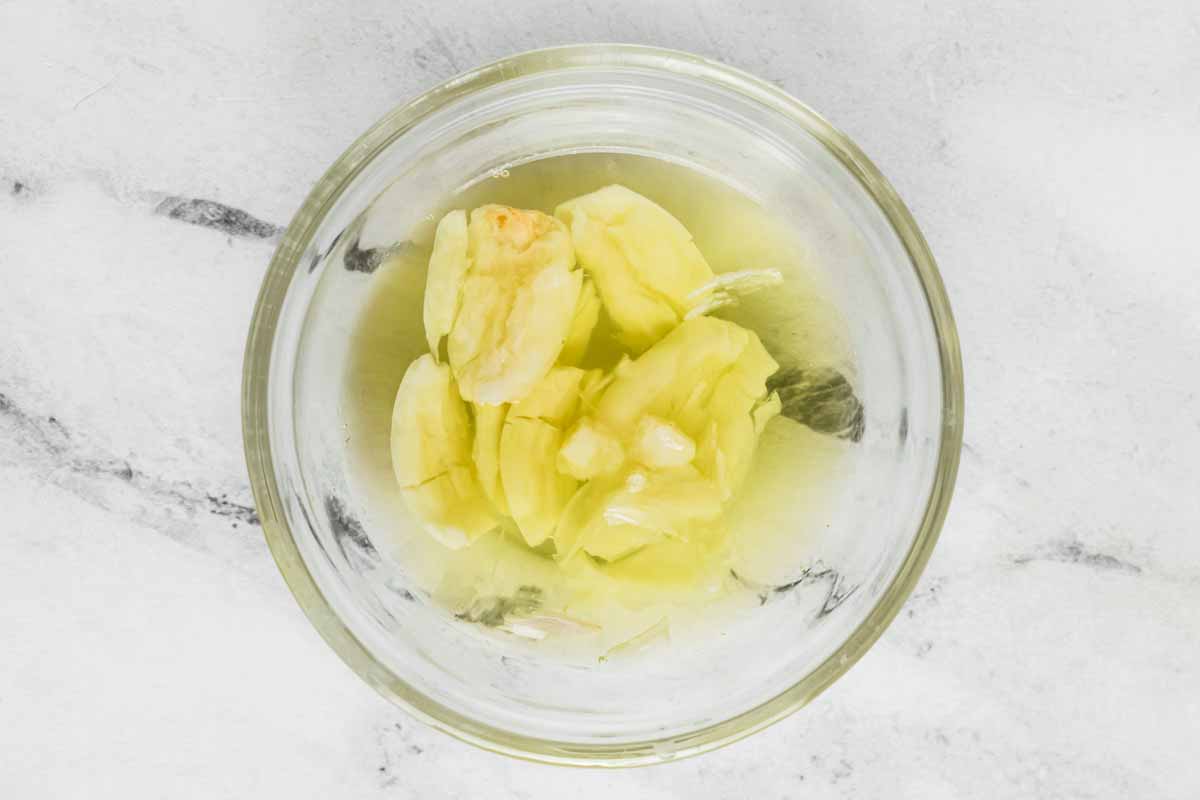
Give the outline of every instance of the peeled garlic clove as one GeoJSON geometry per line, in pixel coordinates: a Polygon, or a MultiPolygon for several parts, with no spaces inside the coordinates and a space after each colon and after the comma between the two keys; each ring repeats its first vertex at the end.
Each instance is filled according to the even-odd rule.
{"type": "Polygon", "coordinates": [[[566,365],[577,365],[583,358],[590,343],[593,331],[597,324],[601,307],[601,302],[593,281],[586,278],[582,284],[578,301],[565,342],[558,358],[558,363],[566,365]]]}
{"type": "Polygon", "coordinates": [[[493,528],[497,521],[476,478],[471,456],[472,445],[468,413],[447,366],[437,364],[428,353],[412,363],[401,382],[393,409],[390,439],[393,469],[408,507],[437,538],[452,547],[460,546],[493,528]]]}
{"type": "Polygon", "coordinates": [[[574,319],[583,276],[575,267],[575,256],[568,233],[561,222],[540,212],[490,205],[472,210],[468,226],[469,265],[463,280],[458,311],[447,342],[448,357],[464,399],[487,406],[515,402],[525,397],[557,361],[574,319]]]}
{"type": "Polygon", "coordinates": [[[450,332],[457,315],[462,287],[469,266],[468,253],[468,229],[466,212],[456,209],[445,215],[437,226],[428,269],[423,308],[423,319],[430,352],[439,361],[441,341],[450,332]]]}
{"type": "Polygon", "coordinates": [[[611,318],[622,342],[634,352],[643,352],[675,327],[698,301],[689,299],[689,294],[715,277],[686,228],[671,214],[651,200],[621,185],[612,185],[561,204],[554,214],[569,227],[579,262],[595,282],[607,314],[611,318]]]}
{"type": "Polygon", "coordinates": [[[564,510],[578,486],[578,481],[557,469],[557,460],[564,436],[563,430],[573,421],[579,406],[580,384],[586,372],[572,367],[555,367],[537,384],[525,398],[511,407],[504,424],[500,442],[500,476],[510,513],[529,546],[539,546],[553,535],[564,510]]]}
{"type": "Polygon", "coordinates": [[[496,510],[503,515],[509,515],[509,509],[501,482],[499,460],[500,440],[509,405],[492,406],[474,405],[475,431],[472,452],[472,456],[483,491],[496,510]]]}

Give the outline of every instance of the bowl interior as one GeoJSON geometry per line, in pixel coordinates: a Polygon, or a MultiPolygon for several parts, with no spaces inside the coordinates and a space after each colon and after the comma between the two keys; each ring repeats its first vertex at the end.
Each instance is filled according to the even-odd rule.
{"type": "MultiPolygon", "coordinates": [[[[857,658],[894,614],[936,537],[957,458],[957,419],[952,328],[927,251],[899,202],[857,150],[810,112],[751,79],[689,57],[611,47],[541,54],[469,76],[384,121],[345,155],[294,222],[273,266],[259,311],[247,386],[248,402],[261,410],[246,423],[258,498],[279,512],[264,515],[280,565],[315,622],[349,663],[385,694],[457,735],[498,749],[551,760],[638,762],[708,747],[770,721],[806,701],[857,658]],[[389,481],[387,434],[391,398],[408,363],[422,351],[420,304],[431,223],[447,204],[526,166],[578,153],[617,154],[704,176],[784,221],[804,265],[765,300],[763,341],[784,366],[808,370],[822,393],[861,410],[861,418],[817,432],[788,420],[768,439],[747,492],[742,523],[770,533],[768,557],[746,556],[743,594],[707,611],[692,631],[674,630],[640,655],[602,660],[574,659],[460,619],[442,607],[421,568],[434,544],[418,531],[389,481]],[[775,450],[824,447],[838,450],[821,474],[804,471],[775,450]],[[830,314],[823,338],[799,322],[814,314],[830,314]]],[[[681,179],[675,204],[703,217],[705,202],[683,202],[688,188],[681,179]]],[[[598,169],[562,191],[573,192],[605,177],[598,169]]]]}

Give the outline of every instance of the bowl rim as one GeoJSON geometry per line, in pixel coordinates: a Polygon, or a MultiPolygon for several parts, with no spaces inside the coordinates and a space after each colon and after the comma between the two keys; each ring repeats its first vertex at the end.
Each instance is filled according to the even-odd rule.
{"type": "Polygon", "coordinates": [[[813,110],[778,87],[741,70],[683,51],[631,44],[583,44],[533,50],[498,60],[454,77],[390,111],[350,145],[317,182],[289,224],[273,256],[258,295],[245,350],[241,399],[244,449],[252,490],[268,546],[288,587],[320,635],[355,673],[389,700],[435,728],[486,750],[531,761],[574,766],[636,766],[688,757],[732,743],[777,722],[807,704],[853,666],[891,623],[917,582],[931,554],[948,511],[962,448],[964,388],[959,340],[946,292],[930,249],[910,213],[888,181],[852,141],[813,110]],[[617,744],[578,744],[526,736],[479,722],[442,705],[412,687],[377,661],[336,615],[306,567],[288,526],[271,456],[268,417],[269,364],[282,303],[293,276],[322,218],[372,157],[430,113],[461,97],[513,79],[546,72],[605,67],[658,70],[707,82],[741,94],[802,125],[832,153],[872,197],[904,245],[926,299],[936,333],[942,380],[942,428],[936,472],[920,528],[894,577],[863,621],[824,662],[776,696],[742,713],[681,736],[617,744]]]}

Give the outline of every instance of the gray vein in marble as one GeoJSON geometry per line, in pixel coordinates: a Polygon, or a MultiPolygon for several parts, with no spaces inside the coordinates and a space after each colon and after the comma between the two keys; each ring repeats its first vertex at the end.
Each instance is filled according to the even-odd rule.
{"type": "Polygon", "coordinates": [[[350,514],[342,500],[335,496],[330,495],[325,498],[325,511],[330,523],[331,529],[340,545],[343,540],[348,540],[359,549],[374,554],[376,551],[360,522],[350,514]]]}
{"type": "Polygon", "coordinates": [[[269,239],[277,236],[283,231],[282,227],[259,219],[245,211],[202,198],[189,198],[169,196],[159,202],[153,213],[186,223],[218,230],[231,236],[260,239],[269,239]]]}
{"type": "Polygon", "coordinates": [[[117,75],[114,75],[102,84],[89,91],[78,99],[72,106],[72,111],[78,110],[79,107],[88,100],[111,86],[117,80],[117,75]]]}
{"type": "Polygon", "coordinates": [[[734,570],[730,569],[730,575],[740,583],[756,592],[762,606],[772,597],[785,594],[801,586],[827,583],[827,595],[816,615],[818,619],[834,611],[858,589],[858,585],[846,587],[843,576],[834,569],[826,567],[821,568],[809,567],[803,570],[797,578],[780,585],[759,584],[740,575],[734,570]]]}
{"type": "Polygon", "coordinates": [[[415,64],[425,71],[431,67],[432,56],[437,56],[456,73],[463,71],[452,50],[446,43],[441,33],[434,30],[434,36],[427,40],[423,45],[413,50],[413,59],[415,64]]]}
{"type": "Polygon", "coordinates": [[[371,274],[383,263],[390,251],[386,248],[378,248],[360,249],[357,235],[346,249],[343,255],[343,266],[347,271],[371,274]]]}
{"type": "Polygon", "coordinates": [[[410,241],[402,241],[392,246],[363,249],[359,247],[359,240],[356,235],[352,242],[347,246],[342,259],[344,268],[348,271],[371,274],[385,261],[394,255],[406,253],[416,249],[416,245],[410,241]]]}
{"type": "MultiPolygon", "coordinates": [[[[778,394],[782,404],[781,414],[814,430],[853,442],[861,441],[865,426],[864,408],[846,377],[836,370],[825,367],[784,367],[767,380],[767,389],[778,394]]],[[[904,435],[908,435],[906,422],[904,435]]]]}
{"type": "Polygon", "coordinates": [[[521,585],[512,596],[497,596],[479,597],[465,610],[455,614],[456,618],[467,622],[480,624],[486,627],[500,627],[511,617],[526,616],[539,608],[542,603],[542,591],[539,587],[531,585],[521,585]]]}
{"type": "MultiPolygon", "coordinates": [[[[1096,573],[1117,573],[1172,582],[1197,583],[1196,576],[1182,576],[1161,572],[1091,547],[1073,536],[1053,541],[1035,551],[1016,555],[977,571],[988,571],[1018,567],[1040,562],[1065,564],[1082,567],[1096,573]]],[[[918,589],[911,594],[905,606],[905,615],[911,619],[926,608],[940,604],[942,592],[950,581],[949,575],[926,576],[918,589]]],[[[919,646],[917,656],[923,656],[931,649],[932,644],[919,646]]]]}
{"type": "Polygon", "coordinates": [[[926,577],[921,582],[924,587],[913,592],[910,596],[911,601],[925,600],[936,601],[939,593],[944,586],[947,580],[946,576],[926,577]]]}
{"type": "Polygon", "coordinates": [[[381,788],[388,788],[397,784],[403,778],[399,763],[407,757],[423,755],[424,748],[410,740],[410,736],[401,723],[392,723],[381,730],[378,736],[378,744],[381,755],[381,764],[377,767],[381,788]]]}
{"type": "Polygon", "coordinates": [[[921,583],[923,587],[912,593],[905,605],[905,615],[910,618],[915,617],[919,610],[925,606],[938,604],[940,600],[939,595],[947,580],[944,576],[924,578],[921,583]]]}
{"type": "Polygon", "coordinates": [[[1054,542],[1035,553],[1019,555],[1012,559],[1012,563],[1019,565],[1040,561],[1047,561],[1078,565],[1100,571],[1112,571],[1130,574],[1140,574],[1144,571],[1141,566],[1115,556],[1089,548],[1076,539],[1067,539],[1054,542]]]}
{"type": "MultiPolygon", "coordinates": [[[[189,198],[156,191],[134,190],[122,190],[116,186],[110,177],[98,171],[86,171],[86,178],[104,193],[120,203],[135,201],[154,203],[152,213],[170,219],[219,231],[231,237],[255,240],[271,240],[281,235],[285,227],[261,219],[244,210],[203,198],[189,198]]],[[[29,179],[0,174],[0,184],[7,184],[9,195],[21,199],[29,199],[34,193],[29,179]]]]}
{"type": "Polygon", "coordinates": [[[832,785],[851,778],[855,771],[855,766],[848,758],[844,757],[842,748],[838,748],[836,756],[825,756],[817,754],[810,755],[808,759],[808,773],[823,778],[826,785],[832,785]]]}
{"type": "Polygon", "coordinates": [[[103,454],[87,453],[82,445],[77,444],[68,430],[55,416],[35,415],[21,408],[6,394],[0,392],[0,420],[5,420],[12,426],[14,435],[5,438],[11,443],[23,444],[27,451],[44,456],[56,466],[86,478],[108,477],[117,479],[158,503],[167,503],[192,513],[201,512],[232,521],[235,526],[240,523],[252,526],[261,524],[254,506],[231,500],[227,493],[217,494],[202,489],[186,481],[176,481],[152,475],[134,467],[129,460],[103,454]]]}
{"type": "Polygon", "coordinates": [[[8,192],[11,196],[19,198],[24,197],[28,197],[32,191],[30,185],[24,180],[7,176],[0,176],[0,182],[8,185],[8,192]]]}
{"type": "Polygon", "coordinates": [[[1024,489],[1032,488],[1030,481],[1022,476],[1009,466],[1003,464],[995,463],[990,459],[982,455],[977,448],[969,442],[964,441],[962,449],[965,458],[980,466],[987,467],[1005,477],[1010,478],[1018,486],[1024,489]]]}

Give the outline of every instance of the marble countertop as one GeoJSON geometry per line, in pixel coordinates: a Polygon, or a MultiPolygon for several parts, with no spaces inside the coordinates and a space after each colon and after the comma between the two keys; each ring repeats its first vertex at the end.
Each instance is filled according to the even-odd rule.
{"type": "Polygon", "coordinates": [[[1194,798],[1200,795],[1200,490],[1200,249],[1196,239],[1200,152],[1200,11],[1193,2],[935,3],[635,2],[390,3],[174,2],[71,3],[0,0],[0,549],[0,796],[8,798],[188,797],[589,798],[1194,798]],[[776,81],[849,131],[907,199],[940,262],[962,335],[967,385],[966,445],[955,499],[938,550],[902,615],[860,663],[807,709],[751,739],[695,760],[635,771],[576,771],[527,764],[478,751],[414,722],[358,680],[318,638],[275,571],[257,523],[240,448],[239,385],[243,343],[255,295],[280,230],[321,172],[360,131],[402,100],[474,64],[537,46],[591,40],[626,40],[698,51],[776,81]]]}

